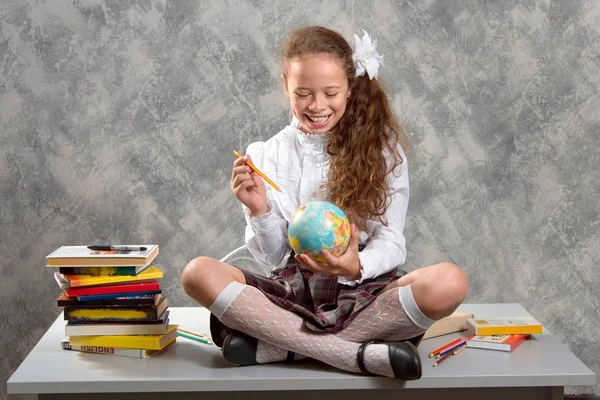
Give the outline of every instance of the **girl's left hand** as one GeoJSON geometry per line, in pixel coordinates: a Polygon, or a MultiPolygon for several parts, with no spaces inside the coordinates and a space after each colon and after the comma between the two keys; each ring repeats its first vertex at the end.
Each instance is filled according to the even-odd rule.
{"type": "Polygon", "coordinates": [[[328,262],[322,263],[317,262],[305,254],[297,255],[294,257],[302,266],[314,272],[320,273],[324,275],[331,275],[340,276],[348,280],[358,280],[361,276],[361,268],[359,259],[358,240],[358,233],[356,229],[355,224],[351,224],[351,237],[349,245],[345,253],[341,256],[337,257],[325,250],[322,251],[322,255],[328,262]]]}

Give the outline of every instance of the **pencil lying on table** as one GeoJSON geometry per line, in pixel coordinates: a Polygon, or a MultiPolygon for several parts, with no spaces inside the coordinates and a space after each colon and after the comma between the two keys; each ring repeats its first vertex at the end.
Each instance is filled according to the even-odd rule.
{"type": "Polygon", "coordinates": [[[180,331],[193,335],[205,338],[210,340],[210,337],[202,333],[196,332],[179,326],[178,325],[177,330],[180,331]]]}
{"type": "Polygon", "coordinates": [[[442,357],[449,352],[451,352],[466,344],[466,342],[474,337],[475,336],[474,334],[466,338],[462,339],[457,343],[452,345],[452,346],[447,347],[438,353],[435,357],[438,358],[442,357]]]}
{"type": "MultiPolygon", "coordinates": [[[[276,190],[280,192],[281,192],[280,188],[257,168],[254,166],[252,162],[246,161],[246,165],[248,166],[255,172],[260,176],[276,190]]],[[[240,153],[234,150],[234,154],[239,158],[243,157],[240,153]]]]}
{"type": "Polygon", "coordinates": [[[184,337],[193,340],[198,341],[202,343],[209,344],[209,345],[213,344],[212,340],[206,335],[189,330],[184,328],[179,327],[178,326],[177,331],[178,336],[184,337]]]}
{"type": "Polygon", "coordinates": [[[447,354],[436,361],[433,365],[433,367],[435,367],[437,366],[447,359],[452,356],[452,353],[447,353],[447,354]]]}
{"type": "Polygon", "coordinates": [[[436,367],[444,361],[454,355],[456,355],[463,351],[466,347],[466,343],[465,343],[452,351],[448,352],[443,356],[436,361],[433,365],[433,367],[436,367]]]}
{"type": "Polygon", "coordinates": [[[445,350],[457,344],[461,341],[461,338],[458,338],[434,350],[429,354],[429,358],[432,358],[440,353],[445,350]]]}

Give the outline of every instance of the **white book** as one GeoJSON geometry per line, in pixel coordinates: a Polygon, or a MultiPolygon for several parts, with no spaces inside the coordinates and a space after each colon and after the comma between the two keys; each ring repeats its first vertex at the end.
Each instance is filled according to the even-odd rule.
{"type": "Polygon", "coordinates": [[[497,335],[479,336],[475,336],[467,341],[466,344],[467,348],[475,348],[495,350],[505,351],[509,352],[513,350],[526,340],[531,335],[525,334],[527,335],[516,334],[518,335],[497,335]]]}
{"type": "Polygon", "coordinates": [[[146,249],[144,250],[95,250],[91,249],[87,246],[62,246],[46,256],[47,264],[48,267],[90,267],[94,266],[98,267],[121,266],[144,266],[151,262],[159,253],[159,245],[135,245],[146,249]]]}
{"type": "Polygon", "coordinates": [[[104,336],[108,335],[112,336],[129,335],[163,335],[167,333],[168,325],[168,318],[163,323],[159,324],[86,324],[68,323],[65,327],[65,336],[104,336]]]}
{"type": "Polygon", "coordinates": [[[175,339],[160,350],[129,349],[100,346],[75,346],[71,345],[69,339],[65,339],[61,340],[61,347],[63,350],[106,355],[119,356],[133,358],[144,359],[163,352],[177,344],[176,339],[175,339]]]}

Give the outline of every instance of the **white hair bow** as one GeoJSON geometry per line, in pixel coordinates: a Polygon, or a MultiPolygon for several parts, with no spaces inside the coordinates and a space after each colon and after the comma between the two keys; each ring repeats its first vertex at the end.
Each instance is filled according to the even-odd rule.
{"type": "Polygon", "coordinates": [[[366,74],[367,73],[370,79],[377,78],[378,74],[379,65],[383,63],[383,57],[376,51],[375,47],[377,40],[375,39],[372,43],[370,37],[367,32],[363,30],[364,35],[362,41],[355,33],[354,37],[355,41],[355,48],[352,56],[356,69],[356,77],[366,74]]]}

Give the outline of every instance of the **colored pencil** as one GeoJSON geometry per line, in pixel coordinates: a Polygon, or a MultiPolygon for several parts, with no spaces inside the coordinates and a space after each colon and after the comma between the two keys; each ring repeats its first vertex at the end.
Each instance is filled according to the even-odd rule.
{"type": "Polygon", "coordinates": [[[205,344],[212,344],[212,342],[210,340],[200,337],[193,335],[188,334],[177,330],[177,335],[180,336],[193,340],[201,342],[205,344]]]}
{"type": "MultiPolygon", "coordinates": [[[[275,189],[280,192],[281,192],[280,188],[257,168],[254,166],[252,162],[247,161],[246,164],[247,165],[255,172],[260,176],[275,189]]],[[[234,149],[234,154],[239,158],[243,157],[240,153],[235,150],[234,149]]]]}
{"type": "Polygon", "coordinates": [[[468,340],[472,339],[475,335],[471,335],[471,336],[461,340],[457,343],[445,349],[435,356],[439,357],[443,357],[446,353],[451,352],[456,349],[463,345],[465,345],[468,340]]]}
{"type": "Polygon", "coordinates": [[[456,355],[463,351],[466,347],[466,343],[464,344],[458,348],[453,351],[452,354],[452,355],[456,355]]]}
{"type": "Polygon", "coordinates": [[[436,361],[433,365],[433,367],[435,367],[437,366],[447,359],[452,356],[452,353],[447,353],[447,354],[436,361]]]}
{"type": "Polygon", "coordinates": [[[177,329],[179,331],[204,338],[208,340],[210,340],[210,337],[202,333],[197,332],[178,326],[177,329]]]}
{"type": "Polygon", "coordinates": [[[461,341],[461,338],[458,338],[434,350],[429,354],[429,358],[431,358],[435,356],[442,351],[457,343],[461,341]]]}

